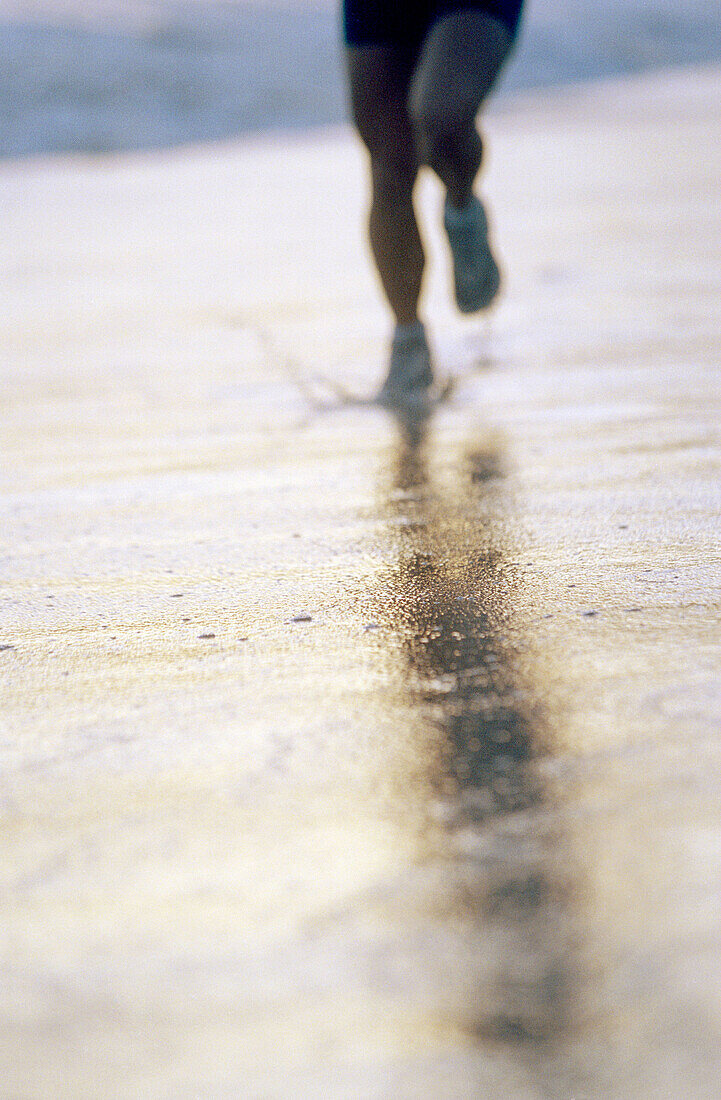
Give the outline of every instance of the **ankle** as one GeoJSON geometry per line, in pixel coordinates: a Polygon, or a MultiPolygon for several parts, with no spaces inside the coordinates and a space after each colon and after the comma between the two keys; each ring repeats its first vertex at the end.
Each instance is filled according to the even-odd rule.
{"type": "Polygon", "coordinates": [[[396,323],[393,335],[393,343],[398,344],[402,344],[413,343],[425,340],[425,327],[423,323],[419,318],[413,321],[404,323],[396,323]]]}
{"type": "Polygon", "coordinates": [[[447,227],[463,227],[477,219],[480,202],[473,192],[463,205],[457,205],[451,200],[450,195],[446,197],[444,208],[444,220],[447,227]]]}
{"type": "Polygon", "coordinates": [[[473,203],[475,196],[473,189],[471,188],[461,191],[451,191],[449,188],[446,192],[445,204],[446,208],[457,212],[461,212],[468,209],[473,203]]]}

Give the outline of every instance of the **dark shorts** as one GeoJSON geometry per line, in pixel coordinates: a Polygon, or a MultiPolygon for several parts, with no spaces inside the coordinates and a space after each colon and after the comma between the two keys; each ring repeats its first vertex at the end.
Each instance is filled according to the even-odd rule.
{"type": "Polygon", "coordinates": [[[380,46],[384,45],[405,47],[416,46],[422,41],[431,25],[436,21],[451,12],[469,8],[480,11],[495,18],[505,25],[513,38],[517,33],[523,0],[440,0],[410,0],[406,4],[398,0],[344,0],[343,9],[345,41],[352,46],[380,46]]]}

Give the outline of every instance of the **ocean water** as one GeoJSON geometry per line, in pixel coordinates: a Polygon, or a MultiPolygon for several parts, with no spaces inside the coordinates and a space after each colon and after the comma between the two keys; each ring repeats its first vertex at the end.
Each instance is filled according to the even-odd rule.
{"type": "MultiPolygon", "coordinates": [[[[161,147],[223,139],[272,128],[293,129],[341,123],[346,117],[339,7],[333,0],[0,0],[0,156],[9,157],[55,152],[92,152],[161,147]]],[[[562,84],[661,67],[713,61],[721,56],[721,33],[717,0],[530,0],[517,50],[497,94],[506,97],[519,89],[562,84]]]]}

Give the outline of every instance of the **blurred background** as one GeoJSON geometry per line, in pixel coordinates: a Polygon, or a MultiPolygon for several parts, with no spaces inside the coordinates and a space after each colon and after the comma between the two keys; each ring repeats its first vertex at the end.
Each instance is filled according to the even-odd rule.
{"type": "MultiPolygon", "coordinates": [[[[212,141],[270,129],[293,129],[338,124],[346,118],[338,0],[0,0],[0,156],[15,157],[44,153],[104,152],[212,141]]],[[[711,61],[721,56],[721,33],[717,0],[530,0],[517,52],[503,79],[501,97],[528,87],[556,85],[674,65],[711,61]]]]}

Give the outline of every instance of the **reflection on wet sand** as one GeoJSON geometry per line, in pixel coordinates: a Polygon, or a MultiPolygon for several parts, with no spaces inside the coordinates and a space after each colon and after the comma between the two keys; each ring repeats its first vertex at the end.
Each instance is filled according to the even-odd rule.
{"type": "Polygon", "coordinates": [[[445,445],[434,450],[427,419],[405,418],[399,421],[399,444],[389,482],[382,493],[395,551],[380,598],[382,616],[398,643],[404,664],[402,692],[422,728],[432,726],[438,736],[430,742],[428,772],[432,814],[442,827],[441,845],[455,917],[475,939],[479,958],[477,1000],[461,1012],[463,1026],[480,1041],[494,1039],[540,1047],[560,1038],[569,1029],[579,982],[571,942],[571,882],[552,791],[539,772],[550,745],[547,724],[534,692],[532,662],[514,621],[516,583],[506,549],[504,484],[499,447],[471,442],[450,452],[445,445]]]}

